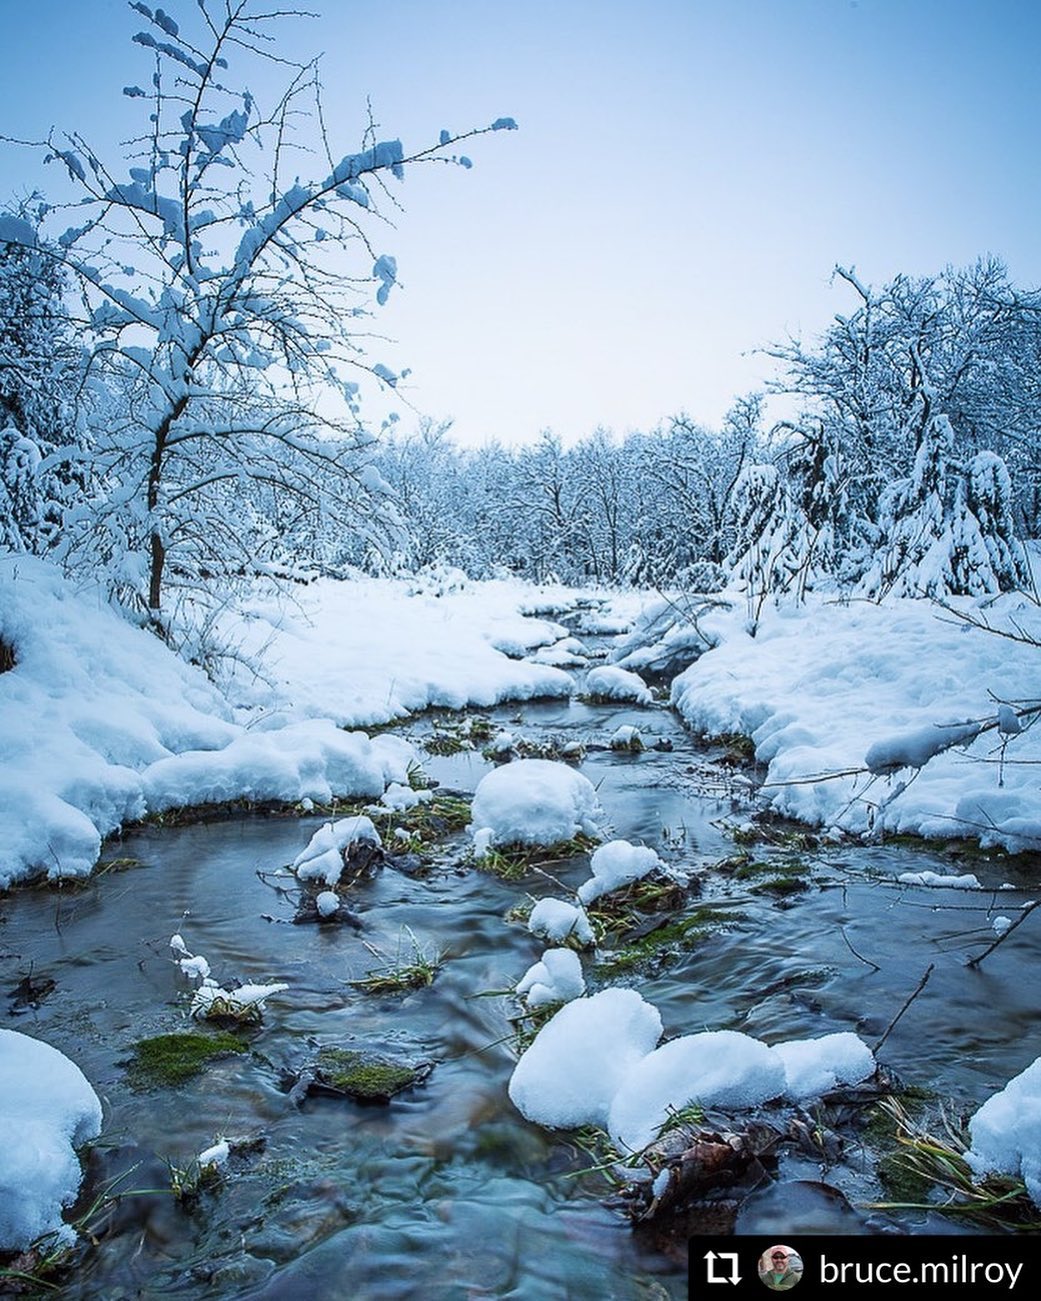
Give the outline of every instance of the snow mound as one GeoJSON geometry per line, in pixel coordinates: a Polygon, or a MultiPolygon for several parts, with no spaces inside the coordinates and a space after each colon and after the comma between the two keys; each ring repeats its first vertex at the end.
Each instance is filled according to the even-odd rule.
{"type": "Polygon", "coordinates": [[[1041,1056],[1029,1066],[983,1104],[969,1122],[971,1146],[964,1157],[978,1179],[991,1172],[1021,1177],[1033,1202],[1041,1208],[1041,1056]]]}
{"type": "Polygon", "coordinates": [[[471,830],[478,854],[490,845],[552,845],[569,840],[581,833],[591,836],[599,835],[599,823],[603,816],[594,788],[588,779],[564,763],[538,759],[527,759],[511,763],[489,773],[478,784],[473,801],[471,830]]]}
{"type": "Polygon", "coordinates": [[[76,1235],[62,1220],[61,1209],[74,1201],[81,1181],[81,1170],[75,1149],[99,1134],[102,1120],[101,1102],[79,1068],[60,1052],[44,1042],[10,1030],[0,1029],[0,1095],[3,1099],[3,1113],[0,1117],[0,1251],[23,1250],[42,1234],[55,1233],[60,1244],[71,1245],[76,1235]]]}
{"type": "Polygon", "coordinates": [[[313,719],[281,727],[277,732],[246,732],[218,751],[191,751],[157,761],[143,772],[143,788],[151,811],[238,799],[297,802],[305,798],[327,803],[335,795],[380,796],[384,789],[384,765],[378,752],[365,734],[343,732],[331,720],[313,719]]]}
{"type": "Polygon", "coordinates": [[[941,887],[966,890],[977,890],[982,888],[978,877],[973,874],[945,875],[929,870],[917,871],[898,874],[897,881],[903,884],[918,885],[928,887],[941,887]]]}
{"type": "Polygon", "coordinates": [[[544,898],[536,903],[529,917],[528,928],[534,934],[559,943],[572,936],[583,946],[593,945],[595,937],[587,917],[583,909],[566,901],[554,898],[544,898]]]}
{"type": "Polygon", "coordinates": [[[593,853],[590,864],[592,877],[581,884],[578,890],[578,897],[583,904],[589,904],[604,894],[643,878],[653,870],[663,868],[664,864],[653,849],[643,846],[637,846],[623,840],[615,840],[602,845],[593,853]]]}
{"type": "Polygon", "coordinates": [[[653,1141],[671,1113],[692,1103],[741,1109],[755,1106],[780,1096],[785,1091],[786,1079],[784,1062],[764,1043],[739,1032],[724,1030],[693,1034],[674,1039],[642,1058],[626,1075],[609,1108],[608,1129],[613,1141],[623,1151],[639,1151],[653,1141]]]}
{"type": "Polygon", "coordinates": [[[840,1032],[813,1039],[788,1041],[773,1045],[771,1050],[781,1061],[785,1072],[787,1096],[796,1101],[823,1096],[840,1086],[857,1084],[873,1074],[877,1065],[872,1052],[857,1035],[851,1032],[840,1032]]]}
{"type": "Polygon", "coordinates": [[[613,988],[568,1003],[549,1020],[515,1067],[509,1086],[509,1096],[520,1112],[529,1120],[550,1128],[570,1128],[592,1123],[605,1129],[611,1101],[629,1070],[652,1050],[663,1032],[659,1012],[634,990],[613,988]]]}
{"type": "Polygon", "coordinates": [[[524,997],[529,1009],[560,1002],[568,1002],[583,995],[585,991],[585,983],[579,958],[575,952],[566,948],[553,948],[545,951],[541,960],[530,967],[515,988],[515,994],[524,997]]]}
{"type": "Polygon", "coordinates": [[[585,694],[598,699],[627,701],[642,705],[649,705],[653,703],[652,694],[638,674],[609,664],[592,669],[586,676],[585,685],[585,694]]]}
{"type": "Polygon", "coordinates": [[[354,816],[327,823],[320,828],[293,862],[292,869],[301,881],[323,881],[329,887],[336,886],[344,866],[344,856],[353,844],[368,844],[378,848],[382,845],[382,840],[372,821],[367,816],[354,816]]]}

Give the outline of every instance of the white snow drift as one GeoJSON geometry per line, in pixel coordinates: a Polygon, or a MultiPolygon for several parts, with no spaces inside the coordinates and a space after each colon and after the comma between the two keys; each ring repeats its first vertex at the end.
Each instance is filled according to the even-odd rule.
{"type": "Polygon", "coordinates": [[[102,1113],[98,1097],[77,1066],[60,1052],[42,1041],[7,1029],[0,1029],[0,1098],[4,1099],[0,1120],[0,1251],[23,1250],[41,1235],[53,1233],[65,1246],[74,1242],[74,1231],[62,1221],[62,1208],[74,1202],[82,1177],[76,1149],[100,1133],[102,1113]]]}

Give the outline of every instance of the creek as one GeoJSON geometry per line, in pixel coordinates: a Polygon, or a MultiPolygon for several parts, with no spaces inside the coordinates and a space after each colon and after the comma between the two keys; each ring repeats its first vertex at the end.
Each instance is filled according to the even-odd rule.
{"type": "MultiPolygon", "coordinates": [[[[681,1298],[687,1295],[683,1263],[641,1245],[573,1137],[528,1125],[510,1104],[512,987],[544,947],[506,913],[529,898],[562,891],[539,871],[507,883],[466,862],[466,833],[449,837],[433,870],[418,876],[386,866],[352,896],[365,928],[292,925],[293,904],[268,875],[293,860],[323,819],[244,818],[181,828],[135,830],[113,850],[142,864],[62,891],[21,891],[0,903],[0,987],[9,995],[27,974],[55,985],[34,1007],[0,999],[0,1024],[43,1038],[76,1061],[104,1101],[106,1124],[89,1185],[126,1170],[124,1191],[168,1188],[167,1163],[184,1167],[219,1134],[263,1138],[263,1148],[231,1164],[221,1184],[186,1209],[163,1190],[128,1196],[61,1292],[69,1298],[192,1297],[388,1299],[681,1298]],[[221,980],[286,981],[289,990],[271,999],[247,1055],[224,1058],[178,1087],[135,1088],[125,1066],[137,1039],[187,1028],[188,983],[171,960],[169,937],[178,930],[221,980]],[[317,1096],[295,1106],[284,1090],[283,1073],[331,1042],[395,1051],[437,1062],[427,1082],[382,1107],[317,1096]],[[432,985],[403,994],[373,995],[350,983],[415,947],[443,959],[432,985]]],[[[788,873],[796,856],[804,887],[781,895],[716,868],[736,852],[733,830],[750,816],[749,789],[721,757],[691,741],[670,710],[588,705],[572,699],[490,710],[492,721],[524,735],[603,743],[622,723],[639,726],[649,747],[635,756],[592,747],[582,769],[596,785],[614,836],[646,843],[702,881],[697,905],[724,905],[732,916],[706,939],[622,976],[660,1009],[667,1035],[730,1027],[773,1041],[852,1029],[873,1045],[934,962],[929,982],[888,1035],[880,1058],[904,1080],[974,1107],[1032,1060],[1041,931],[1028,921],[977,970],[964,961],[986,945],[995,914],[1015,915],[1031,885],[1009,860],[974,858],[970,868],[989,889],[970,893],[899,885],[900,872],[951,869],[949,856],[903,847],[837,844],[794,850],[780,831],[751,848],[755,859],[788,873]]],[[[959,1231],[933,1213],[892,1217],[862,1208],[880,1196],[871,1161],[853,1142],[833,1164],[794,1155],[782,1158],[774,1180],[747,1201],[738,1227],[746,1231],[879,1229],[892,1222],[912,1231],[959,1231]]],[[[448,788],[471,792],[490,765],[475,751],[423,759],[424,772],[448,788]]],[[[548,869],[565,887],[575,887],[589,872],[580,855],[548,869]]],[[[399,729],[419,742],[438,724],[427,717],[399,729]]],[[[603,984],[589,962],[590,989],[603,984]]]]}

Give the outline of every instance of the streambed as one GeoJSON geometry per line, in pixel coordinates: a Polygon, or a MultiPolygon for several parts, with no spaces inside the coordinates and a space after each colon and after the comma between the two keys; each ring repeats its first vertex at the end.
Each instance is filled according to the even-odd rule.
{"type": "MultiPolygon", "coordinates": [[[[98,877],[83,889],[13,894],[0,904],[0,987],[9,992],[29,973],[55,986],[35,1007],[0,1001],[0,1023],[47,1040],[77,1062],[105,1101],[106,1127],[92,1182],[130,1166],[125,1187],[156,1187],[221,1134],[264,1139],[263,1147],[233,1162],[222,1184],[185,1211],[166,1194],[125,1199],[116,1225],[86,1256],[64,1295],[280,1298],[685,1298],[682,1262],[643,1247],[621,1214],[604,1203],[607,1186],[571,1136],[548,1134],[519,1117],[505,1091],[514,1064],[508,991],[544,947],[506,913],[527,898],[561,891],[538,871],[519,882],[503,882],[466,864],[467,837],[457,834],[429,873],[417,876],[388,867],[358,886],[352,902],[365,928],[292,926],[293,904],[266,876],[293,859],[322,820],[245,819],[131,834],[117,849],[143,866],[98,877]],[[168,940],[177,930],[223,980],[285,981],[244,1056],[226,1058],[177,1088],[134,1089],[125,1068],[134,1041],[185,1027],[189,987],[170,959],[168,940]],[[298,1108],[285,1095],[283,1072],[330,1043],[350,1043],[437,1061],[427,1083],[381,1107],[313,1096],[298,1108]],[[371,995],[350,984],[414,946],[444,960],[432,985],[403,995],[371,995]]],[[[633,985],[661,1011],[667,1035],[730,1027],[772,1041],[852,1029],[874,1044],[933,962],[929,983],[889,1034],[880,1057],[906,1081],[975,1106],[1032,1060],[1041,931],[1028,921],[977,970],[964,965],[992,937],[991,922],[1031,897],[1009,861],[976,859],[970,867],[990,890],[973,893],[899,886],[900,872],[952,869],[950,859],[904,848],[843,845],[794,850],[779,832],[746,848],[747,857],[789,873],[796,858],[805,887],[786,894],[761,890],[763,878],[716,869],[741,851],[732,832],[750,816],[742,776],[693,744],[669,710],[587,705],[576,700],[502,707],[492,721],[526,736],[603,743],[623,723],[639,726],[650,748],[632,756],[592,747],[582,769],[597,787],[614,835],[652,845],[670,862],[702,879],[698,905],[725,905],[733,917],[708,938],[612,980],[633,985]]],[[[776,1181],[748,1200],[739,1228],[755,1230],[880,1228],[891,1218],[813,1191],[822,1179],[860,1207],[880,1196],[871,1161],[852,1143],[833,1165],[804,1156],[783,1157],[776,1181]]],[[[423,760],[431,779],[470,792],[490,765],[475,750],[423,760]]],[[[580,856],[550,869],[566,887],[585,879],[589,861],[580,856]]],[[[917,1212],[894,1221],[913,1232],[958,1227],[917,1212]]],[[[434,724],[421,719],[401,730],[419,741],[434,724]]],[[[589,963],[590,987],[606,982],[589,963]]]]}

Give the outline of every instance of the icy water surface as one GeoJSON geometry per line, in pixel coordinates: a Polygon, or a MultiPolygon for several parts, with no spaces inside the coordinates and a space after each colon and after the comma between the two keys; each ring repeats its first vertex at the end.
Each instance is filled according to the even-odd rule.
{"type": "MultiPolygon", "coordinates": [[[[96,1176],[131,1167],[126,1187],[158,1188],[219,1135],[264,1138],[264,1148],[234,1162],[223,1184],[187,1212],[163,1192],[124,1201],[115,1227],[86,1258],[68,1297],[417,1298],[658,1298],[687,1296],[683,1264],[640,1247],[623,1216],[603,1204],[607,1187],[569,1136],[554,1136],[524,1122],[509,1103],[511,988],[543,948],[506,912],[530,897],[561,891],[546,875],[506,884],[464,863],[466,837],[456,837],[443,865],[421,878],[386,867],[354,896],[365,929],[292,926],[293,902],[268,875],[293,859],[321,820],[243,820],[129,835],[118,850],[144,866],[99,878],[84,889],[11,895],[0,905],[0,982],[7,993],[28,973],[56,983],[35,1009],[0,1001],[0,1024],[42,1037],[75,1059],[105,1101],[105,1148],[96,1176]],[[285,981],[290,989],[272,1000],[248,1056],[225,1059],[176,1089],[133,1090],[124,1067],[135,1040],[185,1027],[188,986],[171,961],[168,940],[178,930],[221,980],[285,981]],[[284,1092],[284,1072],[313,1058],[319,1046],[346,1042],[437,1062],[426,1084],[382,1107],[311,1097],[297,1108],[284,1092]],[[404,996],[370,996],[349,983],[414,946],[444,959],[433,985],[404,996]]],[[[734,918],[700,947],[624,977],[661,1009],[667,1035],[730,1027],[774,1041],[852,1029],[873,1045],[933,963],[929,982],[888,1036],[880,1057],[905,1080],[975,1105],[1033,1059],[1041,930],[1028,922],[977,971],[964,963],[986,943],[995,914],[1013,915],[1025,898],[1006,864],[971,864],[993,892],[938,891],[897,885],[902,870],[951,870],[951,862],[908,850],[838,846],[799,855],[809,888],[781,898],[715,867],[736,850],[731,828],[748,817],[730,769],[707,764],[668,711],[615,709],[565,702],[496,709],[496,721],[528,736],[557,736],[603,743],[621,723],[637,723],[649,745],[664,736],[675,748],[629,757],[594,748],[582,768],[597,787],[615,835],[645,842],[702,881],[699,904],[726,903],[734,918]]],[[[865,1160],[850,1151],[831,1169],[792,1159],[743,1212],[742,1228],[848,1229],[851,1211],[790,1181],[828,1180],[858,1205],[879,1194],[865,1160]]],[[[470,752],[423,764],[444,785],[471,791],[490,765],[470,752]]],[[[760,860],[792,865],[793,851],[779,840],[750,850],[760,860]]],[[[585,879],[588,860],[552,865],[565,887],[585,879]]],[[[877,1214],[856,1210],[855,1224],[882,1228],[877,1214]]],[[[589,962],[591,988],[603,982],[589,962]]]]}

